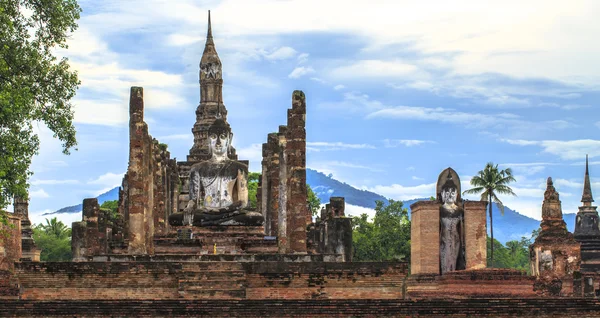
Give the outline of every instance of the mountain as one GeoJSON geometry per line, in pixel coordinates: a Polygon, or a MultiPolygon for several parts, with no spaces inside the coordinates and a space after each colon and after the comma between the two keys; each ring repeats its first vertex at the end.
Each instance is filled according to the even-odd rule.
{"type": "MultiPolygon", "coordinates": [[[[367,208],[374,209],[376,200],[387,202],[388,200],[383,196],[369,191],[357,189],[332,177],[311,169],[306,169],[307,177],[307,182],[321,201],[323,203],[328,203],[331,196],[338,196],[345,197],[346,204],[367,208]]],[[[492,211],[494,218],[494,238],[504,244],[508,241],[515,240],[520,240],[522,236],[530,236],[532,231],[539,228],[540,221],[525,216],[505,206],[504,215],[501,214],[496,204],[493,204],[492,211]]],[[[118,198],[119,187],[115,187],[109,191],[98,196],[98,201],[101,205],[104,201],[117,200],[118,198]]],[[[82,204],[66,207],[51,213],[43,214],[48,215],[62,213],[79,213],[82,209],[82,204]]],[[[564,219],[567,224],[569,231],[573,232],[574,228],[575,214],[564,214],[564,219]]],[[[404,207],[408,209],[410,219],[410,205],[418,201],[429,200],[428,198],[421,198],[417,199],[403,201],[404,207]]]]}
{"type": "MultiPolygon", "coordinates": [[[[118,200],[119,191],[120,187],[118,186],[96,197],[100,205],[106,201],[118,200]]],[[[82,211],[82,204],[83,203],[79,204],[62,208],[54,212],[42,214],[45,215],[50,215],[64,213],[78,213],[82,211]]]]}
{"type": "MultiPolygon", "coordinates": [[[[329,197],[334,196],[341,196],[345,197],[345,203],[368,208],[374,208],[376,199],[387,202],[386,198],[378,194],[363,190],[359,190],[347,184],[334,179],[331,175],[327,176],[320,172],[311,169],[307,169],[307,182],[321,201],[323,203],[329,202],[329,197]]],[[[524,236],[529,237],[534,230],[538,229],[540,225],[540,221],[534,219],[521,214],[509,207],[505,206],[503,216],[500,212],[495,202],[492,207],[492,211],[494,224],[494,238],[504,244],[508,241],[515,240],[519,240],[524,236]]],[[[573,232],[574,228],[575,214],[571,213],[563,215],[569,231],[573,232]]],[[[418,198],[416,199],[403,201],[404,207],[408,209],[410,219],[410,205],[418,201],[429,200],[429,198],[418,198]]],[[[488,217],[488,234],[489,232],[489,215],[488,217]]]]}
{"type": "Polygon", "coordinates": [[[307,181],[314,193],[318,196],[322,203],[328,203],[330,197],[335,196],[340,197],[344,197],[346,204],[350,204],[362,207],[373,208],[376,206],[375,201],[378,200],[388,202],[384,196],[364,190],[360,190],[340,181],[333,179],[331,175],[327,176],[324,174],[315,170],[310,169],[306,169],[306,175],[307,181]]]}

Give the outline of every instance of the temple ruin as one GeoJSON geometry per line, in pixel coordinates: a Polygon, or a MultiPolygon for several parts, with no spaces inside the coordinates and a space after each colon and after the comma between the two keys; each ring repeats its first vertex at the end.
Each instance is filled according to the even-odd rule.
{"type": "Polygon", "coordinates": [[[450,167],[439,173],[434,199],[411,204],[411,261],[357,262],[352,260],[352,219],[347,216],[344,197],[331,197],[314,221],[307,202],[306,169],[306,95],[301,91],[291,92],[291,107],[281,107],[281,111],[287,110],[287,122],[264,139],[255,210],[248,205],[248,161],[239,158],[231,144],[234,130],[228,122],[223,96],[223,66],[216,50],[209,11],[206,42],[199,69],[200,102],[195,112],[196,120],[191,130],[195,139],[184,162],[172,158],[166,146],[151,136],[144,118],[144,91],[142,87],[131,87],[129,105],[129,163],[120,189],[117,213],[100,208],[97,199],[84,199],[81,221],[72,224],[72,262],[39,262],[39,252],[32,238],[26,200],[15,199],[15,212],[7,217],[11,226],[5,226],[6,236],[0,239],[0,316],[54,315],[59,316],[279,316],[426,316],[555,317],[567,313],[584,317],[597,316],[600,311],[600,230],[597,211],[594,207],[587,158],[581,207],[577,215],[575,233],[569,233],[565,225],[558,193],[549,177],[543,200],[541,232],[530,248],[531,275],[519,270],[487,268],[487,202],[462,199],[459,174],[450,167]]]}

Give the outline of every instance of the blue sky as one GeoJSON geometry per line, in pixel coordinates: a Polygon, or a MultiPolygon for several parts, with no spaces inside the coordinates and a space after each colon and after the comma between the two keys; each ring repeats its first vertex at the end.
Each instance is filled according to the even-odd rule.
{"type": "MultiPolygon", "coordinates": [[[[333,174],[336,179],[398,200],[432,196],[437,175],[449,165],[459,173],[465,190],[469,179],[489,161],[514,169],[516,198],[503,197],[505,204],[523,214],[539,219],[546,177],[552,176],[563,201],[563,213],[576,212],[582,192],[585,154],[590,155],[593,190],[600,197],[600,119],[597,102],[600,96],[600,43],[596,40],[600,31],[600,1],[501,1],[494,6],[482,1],[369,1],[255,0],[233,1],[106,1],[80,0],[83,11],[78,30],[69,41],[70,49],[56,53],[68,57],[83,81],[74,102],[79,147],[69,156],[61,155],[60,144],[43,125],[37,125],[42,147],[32,166],[30,213],[34,222],[40,222],[39,214],[77,203],[120,185],[128,160],[128,94],[131,86],[144,86],[145,116],[151,135],[168,144],[172,156],[184,161],[192,145],[192,128],[199,99],[198,67],[206,36],[207,10],[211,8],[215,45],[223,63],[224,97],[239,159],[250,159],[250,171],[259,171],[260,146],[269,134],[285,123],[293,89],[303,90],[307,97],[307,167],[333,174]]],[[[69,223],[79,216],[64,219],[69,223]]]]}

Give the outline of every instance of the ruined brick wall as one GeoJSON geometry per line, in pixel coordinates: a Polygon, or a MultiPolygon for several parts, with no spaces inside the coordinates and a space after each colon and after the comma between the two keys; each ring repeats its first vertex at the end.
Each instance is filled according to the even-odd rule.
{"type": "Polygon", "coordinates": [[[465,248],[466,270],[487,268],[487,223],[486,212],[487,202],[481,201],[464,201],[464,215],[465,237],[465,248]]]}
{"type": "Polygon", "coordinates": [[[342,256],[342,260],[347,262],[352,261],[352,218],[345,217],[345,201],[343,197],[331,197],[330,202],[322,212],[322,217],[318,218],[316,222],[309,224],[307,232],[307,247],[309,253],[322,254],[333,254],[342,256]]]}
{"type": "Polygon", "coordinates": [[[33,231],[31,227],[31,224],[28,213],[28,199],[15,196],[13,206],[14,215],[21,218],[21,236],[22,258],[27,259],[33,261],[40,261],[40,257],[41,251],[37,246],[33,238],[33,231]]]}
{"type": "Polygon", "coordinates": [[[119,212],[123,219],[123,227],[112,233],[120,232],[126,235],[123,239],[115,238],[125,243],[130,254],[154,254],[154,234],[166,233],[168,229],[167,219],[169,215],[178,209],[180,174],[175,160],[171,160],[165,145],[161,144],[149,134],[147,125],[144,120],[143,87],[132,87],[130,95],[130,152],[128,170],[123,180],[122,193],[120,193],[119,212]]]}
{"type": "Polygon", "coordinates": [[[21,222],[21,217],[18,215],[7,214],[8,225],[0,225],[0,230],[4,233],[0,233],[0,271],[5,271],[12,270],[15,262],[19,261],[22,256],[21,222]]]}
{"type": "Polygon", "coordinates": [[[285,160],[287,167],[287,199],[286,203],[287,217],[287,233],[289,244],[289,252],[294,253],[306,253],[306,226],[311,223],[311,214],[307,202],[306,169],[306,102],[304,93],[298,90],[293,92],[292,97],[292,108],[288,110],[288,117],[285,150],[285,160]]]}
{"type": "Polygon", "coordinates": [[[440,220],[439,213],[439,208],[440,204],[436,201],[421,201],[413,203],[410,207],[411,211],[411,274],[440,274],[440,254],[439,249],[440,243],[439,224],[440,220]]]}
{"type": "Polygon", "coordinates": [[[559,195],[553,185],[552,179],[548,177],[547,184],[547,188],[544,194],[544,200],[542,206],[542,220],[540,224],[541,230],[535,241],[530,247],[530,262],[533,275],[536,277],[535,290],[542,295],[555,296],[569,296],[576,292],[574,279],[580,276],[581,252],[580,244],[575,240],[573,234],[568,231],[562,215],[561,201],[559,199],[559,195]]]}
{"type": "Polygon", "coordinates": [[[480,269],[476,270],[465,270],[448,272],[443,275],[433,274],[411,274],[406,283],[406,298],[411,299],[445,299],[468,298],[531,298],[539,296],[534,291],[533,286],[535,279],[522,271],[510,269],[480,269]]]}
{"type": "Polygon", "coordinates": [[[172,299],[200,299],[212,301],[218,299],[360,299],[367,297],[377,299],[401,299],[403,295],[403,282],[407,273],[407,264],[395,262],[378,262],[342,263],[315,261],[302,262],[294,261],[280,261],[258,262],[141,262],[87,262],[75,263],[61,262],[43,263],[36,265],[29,263],[18,263],[15,272],[21,287],[20,298],[26,300],[32,300],[133,299],[159,300],[172,299]]]}

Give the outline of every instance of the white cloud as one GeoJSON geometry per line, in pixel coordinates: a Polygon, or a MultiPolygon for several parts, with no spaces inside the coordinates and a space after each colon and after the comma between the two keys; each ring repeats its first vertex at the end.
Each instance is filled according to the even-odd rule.
{"type": "MultiPolygon", "coordinates": [[[[104,174],[93,180],[88,181],[88,184],[101,185],[103,185],[109,187],[105,192],[121,184],[125,173],[115,173],[109,172],[104,174]]],[[[100,194],[104,192],[100,192],[99,194],[100,194]]]]}
{"type": "Polygon", "coordinates": [[[565,141],[553,140],[534,141],[524,140],[520,140],[500,139],[500,141],[506,142],[515,145],[525,146],[538,145],[542,147],[544,152],[555,155],[564,160],[579,160],[587,154],[591,157],[595,157],[600,156],[600,140],[585,139],[565,141]]]}
{"type": "Polygon", "coordinates": [[[301,66],[297,67],[287,76],[290,78],[296,79],[308,74],[314,73],[315,71],[312,67],[308,67],[301,66]]]}
{"type": "Polygon", "coordinates": [[[341,84],[337,84],[339,85],[334,86],[334,90],[341,90],[345,88],[345,86],[341,84]]]}
{"type": "Polygon", "coordinates": [[[433,141],[425,140],[417,140],[397,139],[385,139],[384,141],[384,145],[386,148],[390,148],[397,147],[401,145],[408,147],[418,146],[427,143],[434,143],[433,141]]]}
{"type": "Polygon", "coordinates": [[[375,210],[370,208],[362,207],[346,203],[345,208],[345,215],[353,217],[354,216],[359,216],[363,214],[367,214],[369,216],[369,220],[373,218],[375,214],[375,210]]]}
{"type": "Polygon", "coordinates": [[[291,58],[296,56],[298,53],[296,50],[290,47],[285,46],[277,49],[272,52],[265,55],[265,58],[269,60],[282,60],[291,58]]]}
{"type": "Polygon", "coordinates": [[[385,185],[378,185],[371,187],[363,187],[363,189],[377,193],[389,198],[396,200],[409,200],[419,198],[427,198],[433,195],[435,196],[436,189],[435,191],[436,183],[431,183],[429,184],[423,184],[415,186],[404,186],[399,184],[385,185]]]}
{"type": "Polygon", "coordinates": [[[236,149],[236,154],[237,152],[239,160],[249,160],[250,162],[249,167],[250,171],[255,171],[259,172],[262,171],[262,167],[261,163],[262,159],[262,144],[255,143],[257,144],[252,144],[246,147],[236,149]]]}
{"type": "Polygon", "coordinates": [[[307,53],[302,53],[298,55],[297,59],[299,64],[304,63],[307,61],[308,61],[309,54],[307,53]]]}
{"type": "Polygon", "coordinates": [[[390,62],[378,60],[361,60],[350,65],[338,67],[332,70],[329,75],[337,79],[344,79],[362,77],[399,77],[414,76],[417,70],[417,68],[413,65],[405,63],[401,61],[392,61],[390,62]]]}
{"type": "Polygon", "coordinates": [[[38,199],[42,199],[49,198],[50,196],[47,192],[42,189],[37,189],[39,190],[30,191],[29,194],[30,198],[38,199]]]}
{"type": "Polygon", "coordinates": [[[47,180],[34,179],[29,183],[32,185],[52,185],[71,184],[78,184],[81,183],[77,180],[68,179],[62,180],[55,180],[51,179],[47,180]]]}
{"type": "Polygon", "coordinates": [[[518,115],[507,113],[489,114],[470,112],[463,112],[439,107],[434,108],[407,106],[392,107],[382,108],[367,115],[367,118],[391,118],[409,120],[434,121],[458,125],[468,128],[500,129],[504,130],[509,126],[513,131],[536,128],[540,130],[547,129],[566,129],[572,125],[565,121],[555,122],[533,122],[521,119],[518,115]]]}
{"type": "Polygon", "coordinates": [[[383,172],[384,170],[377,168],[373,166],[369,166],[341,161],[327,161],[323,162],[315,162],[310,164],[310,168],[324,173],[329,172],[333,172],[335,167],[347,168],[356,169],[361,169],[368,170],[374,172],[383,172]]]}
{"type": "Polygon", "coordinates": [[[414,180],[418,181],[422,181],[425,179],[420,177],[414,176],[412,176],[411,179],[414,180]]]}
{"type": "Polygon", "coordinates": [[[355,144],[340,142],[307,142],[306,145],[315,151],[332,151],[336,150],[357,149],[375,149],[375,146],[368,144],[355,144]]]}

